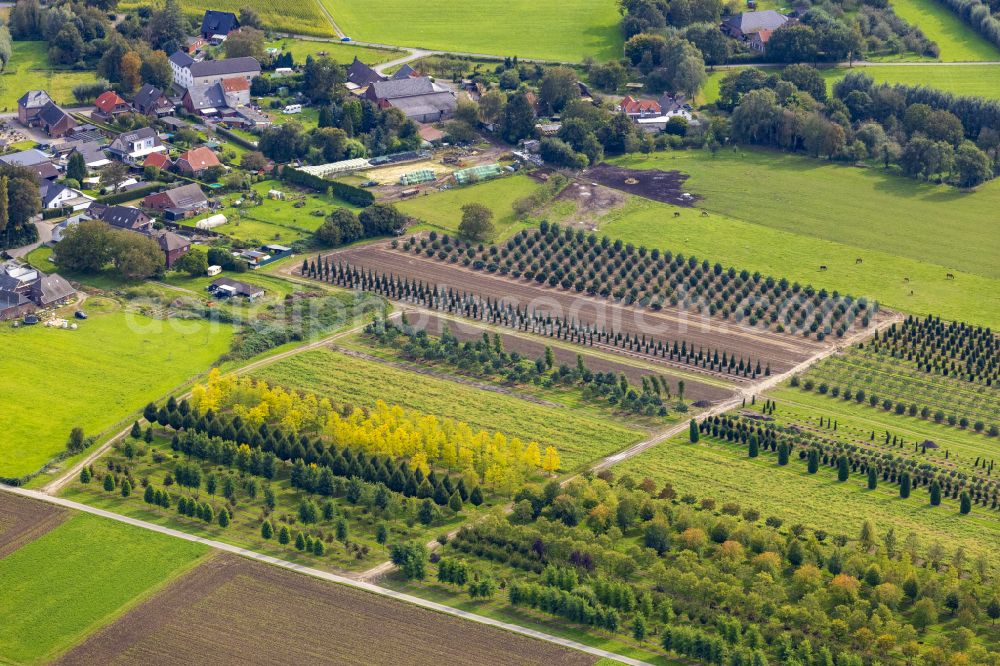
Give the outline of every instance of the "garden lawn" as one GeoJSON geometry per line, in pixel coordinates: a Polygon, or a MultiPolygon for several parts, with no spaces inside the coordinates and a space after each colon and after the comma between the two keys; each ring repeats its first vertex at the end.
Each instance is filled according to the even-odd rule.
{"type": "Polygon", "coordinates": [[[372,406],[378,400],[438,416],[466,422],[473,428],[519,437],[525,442],[537,441],[541,447],[554,445],[560,453],[563,471],[571,471],[642,439],[642,433],[570,410],[538,405],[510,396],[487,392],[446,380],[438,379],[327,350],[316,350],[302,353],[256,371],[252,374],[272,383],[329,397],[332,401],[360,406],[372,406]]]}
{"type": "Polygon", "coordinates": [[[75,102],[71,91],[75,86],[96,81],[96,74],[92,71],[74,71],[62,69],[53,69],[48,57],[48,44],[43,41],[18,41],[13,43],[13,51],[10,61],[0,77],[0,111],[16,111],[18,98],[28,90],[35,89],[45,89],[56,103],[69,105],[75,102]]]}
{"type": "MultiPolygon", "coordinates": [[[[213,0],[209,8],[220,11],[228,11],[238,15],[242,8],[252,9],[257,13],[266,29],[313,36],[336,37],[328,19],[314,0],[213,0]]],[[[180,0],[181,9],[185,15],[196,20],[199,27],[207,5],[201,0],[180,0]]],[[[129,10],[141,7],[161,7],[162,3],[151,0],[125,0],[118,5],[120,10],[129,10]]]]}
{"type": "Polygon", "coordinates": [[[14,663],[36,663],[47,661],[149,596],[161,586],[190,568],[209,552],[205,546],[158,534],[87,514],[77,514],[63,524],[0,561],[0,618],[0,656],[14,663]]]}
{"type": "Polygon", "coordinates": [[[356,56],[367,65],[372,65],[388,61],[401,56],[403,52],[395,50],[373,48],[338,42],[327,42],[289,38],[283,38],[266,42],[266,48],[278,48],[283,51],[291,53],[297,65],[304,65],[308,56],[319,57],[328,57],[338,63],[345,64],[350,64],[356,56]],[[325,56],[320,56],[319,53],[325,53],[325,56]]]}
{"type": "Polygon", "coordinates": [[[538,2],[534,0],[509,0],[500,4],[489,0],[426,0],[416,3],[405,0],[320,0],[333,16],[341,30],[356,40],[399,46],[419,47],[438,50],[574,62],[581,62],[588,56],[601,61],[621,58],[623,42],[617,3],[613,0],[562,0],[558,2],[538,2]]]}
{"type": "Polygon", "coordinates": [[[169,392],[210,367],[228,348],[233,334],[231,326],[203,321],[156,320],[120,312],[98,314],[91,310],[91,318],[72,331],[37,326],[14,329],[6,325],[0,327],[0,375],[7,379],[0,384],[0,433],[0,477],[18,477],[38,470],[64,448],[71,428],[81,426],[88,436],[102,433],[149,402],[169,392]]]}
{"type": "MultiPolygon", "coordinates": [[[[837,67],[822,69],[821,73],[828,82],[828,87],[851,71],[862,71],[870,75],[878,83],[884,82],[911,85],[924,85],[960,95],[973,96],[980,96],[992,99],[1000,99],[1000,65],[968,64],[959,65],[934,65],[870,66],[850,68],[837,67]]],[[[719,94],[719,80],[727,73],[723,70],[718,70],[709,74],[707,83],[697,98],[698,103],[706,104],[716,102],[719,94]]],[[[993,59],[1000,60],[1000,54],[993,59]]]]}
{"type": "MultiPolygon", "coordinates": [[[[774,455],[763,455],[755,459],[748,458],[743,447],[704,438],[696,445],[689,444],[686,432],[612,468],[616,475],[628,473],[638,480],[649,476],[659,484],[669,481],[680,495],[691,494],[698,498],[714,498],[718,503],[737,502],[744,508],[756,508],[763,518],[774,516],[783,519],[786,525],[797,523],[856,539],[865,520],[871,520],[880,536],[892,527],[900,541],[911,531],[917,534],[923,549],[939,540],[949,553],[961,545],[971,554],[987,553],[1000,537],[1000,514],[977,506],[968,516],[959,516],[957,500],[945,500],[940,507],[930,507],[925,489],[920,489],[907,499],[900,499],[896,484],[880,483],[875,491],[866,490],[864,474],[854,474],[844,483],[838,482],[835,468],[821,467],[816,475],[807,474],[805,462],[794,456],[787,466],[778,466],[774,455]]],[[[778,398],[778,412],[782,403],[778,398]]]]}
{"type": "Polygon", "coordinates": [[[948,62],[963,61],[993,61],[1000,60],[1000,51],[987,40],[963,22],[959,16],[944,4],[935,0],[890,0],[893,11],[907,22],[919,28],[928,38],[937,43],[940,48],[940,60],[948,62]]]}
{"type": "Polygon", "coordinates": [[[1000,204],[1000,181],[993,181],[970,193],[890,175],[877,168],[862,169],[770,150],[723,150],[714,157],[705,150],[660,153],[614,160],[615,164],[640,169],[678,170],[691,176],[684,188],[705,198],[695,205],[717,214],[703,218],[697,210],[683,209],[679,218],[673,218],[675,208],[646,201],[632,202],[609,215],[603,233],[639,244],[695,254],[700,257],[861,296],[873,297],[894,308],[922,314],[929,312],[992,326],[1000,325],[1000,303],[990,296],[1000,288],[1000,268],[993,258],[1000,255],[1000,222],[994,212],[1000,204]],[[941,233],[941,221],[947,221],[948,233],[941,233]]]}
{"type": "MultiPolygon", "coordinates": [[[[249,243],[277,243],[286,245],[309,236],[323,224],[325,218],[336,207],[359,208],[335,197],[299,189],[286,183],[270,180],[254,184],[253,189],[263,198],[262,205],[237,208],[231,204],[241,195],[227,195],[226,206],[221,212],[227,217],[228,223],[213,229],[234,239],[249,243]],[[266,194],[272,189],[284,192],[286,200],[269,199],[266,194]],[[295,208],[297,201],[305,201],[305,206],[295,208]],[[314,215],[317,210],[323,215],[314,215]]],[[[184,225],[192,227],[206,215],[182,221],[184,225]]]]}
{"type": "Polygon", "coordinates": [[[399,202],[396,208],[424,222],[412,230],[430,229],[453,234],[457,233],[462,216],[461,206],[471,203],[482,203],[489,207],[494,213],[493,223],[496,229],[496,242],[502,241],[531,224],[515,218],[512,207],[514,202],[537,191],[541,186],[538,182],[525,175],[519,174],[429,194],[425,196],[418,196],[399,202]]]}

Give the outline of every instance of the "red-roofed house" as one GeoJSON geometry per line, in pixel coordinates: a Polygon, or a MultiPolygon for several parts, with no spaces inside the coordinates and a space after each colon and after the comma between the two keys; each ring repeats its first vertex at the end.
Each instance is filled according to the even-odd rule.
{"type": "Polygon", "coordinates": [[[221,82],[224,94],[228,105],[233,108],[250,104],[250,82],[245,78],[241,77],[225,78],[221,82]]]}
{"type": "Polygon", "coordinates": [[[767,44],[774,31],[773,29],[763,28],[751,34],[747,42],[749,48],[762,54],[765,52],[767,44]]]}
{"type": "Polygon", "coordinates": [[[619,110],[627,115],[631,120],[636,121],[640,118],[653,117],[661,116],[662,109],[659,103],[654,100],[643,100],[634,98],[630,96],[626,96],[619,104],[619,110]]]}
{"type": "Polygon", "coordinates": [[[216,154],[209,148],[202,146],[188,151],[184,153],[176,160],[175,164],[179,172],[191,177],[199,177],[208,169],[215,167],[222,166],[216,154]]]}
{"type": "Polygon", "coordinates": [[[131,105],[116,93],[110,90],[101,94],[95,101],[95,108],[91,113],[91,117],[96,120],[108,122],[112,120],[119,115],[133,111],[131,105]]]}
{"type": "Polygon", "coordinates": [[[156,167],[162,170],[167,170],[173,165],[168,155],[164,153],[157,152],[149,154],[145,159],[142,164],[143,167],[152,166],[156,167]]]}

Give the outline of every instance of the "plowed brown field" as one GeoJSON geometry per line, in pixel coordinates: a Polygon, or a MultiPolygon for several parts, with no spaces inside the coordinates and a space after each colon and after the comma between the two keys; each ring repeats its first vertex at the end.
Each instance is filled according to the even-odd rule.
{"type": "Polygon", "coordinates": [[[61,523],[67,517],[67,512],[52,505],[6,493],[0,492],[0,559],[24,545],[38,538],[61,523]]]}
{"type": "Polygon", "coordinates": [[[214,557],[64,655],[60,664],[271,664],[406,665],[421,666],[498,664],[502,663],[570,665],[595,663],[594,657],[503,631],[227,554],[214,557]]]}
{"type": "MultiPolygon", "coordinates": [[[[542,286],[535,282],[478,271],[393,249],[383,242],[350,248],[330,254],[331,262],[341,261],[360,269],[368,269],[492,299],[500,299],[512,305],[528,307],[541,314],[548,313],[586,324],[672,343],[685,341],[690,345],[750,358],[752,362],[760,361],[762,368],[769,364],[773,374],[787,370],[822,350],[835,345],[831,338],[821,343],[811,338],[742,326],[668,307],[660,311],[636,308],[555,287],[542,286]]],[[[692,372],[710,374],[735,381],[743,381],[734,377],[685,364],[643,355],[644,359],[692,372]]],[[[607,350],[619,353],[630,353],[610,346],[607,350]]]]}

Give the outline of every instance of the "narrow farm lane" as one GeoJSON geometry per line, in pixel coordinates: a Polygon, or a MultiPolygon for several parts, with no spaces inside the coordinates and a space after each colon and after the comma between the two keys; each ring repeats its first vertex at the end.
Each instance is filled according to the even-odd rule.
{"type": "Polygon", "coordinates": [[[644,666],[646,662],[597,648],[515,624],[500,621],[362,581],[323,571],[214,540],[208,539],[93,507],[28,489],[0,485],[0,490],[102,517],[168,536],[204,545],[217,550],[226,552],[330,582],[347,586],[420,607],[515,633],[633,666],[644,666]]]}
{"type": "MultiPolygon", "coordinates": [[[[872,328],[865,329],[845,338],[836,345],[818,352],[789,370],[763,379],[746,386],[740,386],[736,397],[715,405],[694,417],[696,422],[700,422],[710,417],[719,415],[741,405],[743,401],[773,388],[794,375],[801,374],[815,364],[826,358],[870,337],[876,331],[881,331],[895,323],[902,321],[905,317],[897,312],[893,314],[872,328]]],[[[591,467],[591,471],[600,471],[637,455],[670,438],[683,432],[689,428],[688,422],[683,422],[661,431],[653,436],[624,450],[606,457],[591,467]]]]}

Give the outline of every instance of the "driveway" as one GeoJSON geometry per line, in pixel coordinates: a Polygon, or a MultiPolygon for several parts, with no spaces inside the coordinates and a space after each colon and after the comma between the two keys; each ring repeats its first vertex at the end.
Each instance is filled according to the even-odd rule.
{"type": "Polygon", "coordinates": [[[34,223],[38,231],[39,241],[19,248],[6,250],[8,254],[16,258],[22,258],[41,245],[50,242],[52,237],[52,225],[46,222],[39,221],[34,223]]]}

